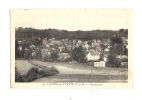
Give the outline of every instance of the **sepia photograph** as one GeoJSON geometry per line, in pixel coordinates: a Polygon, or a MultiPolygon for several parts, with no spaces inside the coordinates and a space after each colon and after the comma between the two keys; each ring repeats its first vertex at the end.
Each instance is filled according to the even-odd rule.
{"type": "Polygon", "coordinates": [[[132,17],[132,9],[10,9],[11,33],[11,88],[132,88],[133,84],[133,56],[132,52],[133,48],[132,42],[132,17]]]}

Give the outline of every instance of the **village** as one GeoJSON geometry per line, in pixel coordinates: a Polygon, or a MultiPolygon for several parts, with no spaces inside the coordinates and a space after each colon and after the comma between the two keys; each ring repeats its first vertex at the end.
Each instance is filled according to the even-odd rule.
{"type": "MultiPolygon", "coordinates": [[[[71,40],[67,38],[63,39],[55,39],[54,37],[52,38],[47,38],[49,37],[41,39],[42,38],[37,38],[40,42],[41,40],[41,44],[37,46],[37,45],[32,44],[28,47],[24,47],[21,45],[27,41],[24,39],[18,40],[19,48],[18,46],[19,54],[17,55],[21,56],[26,59],[28,58],[33,59],[40,60],[44,62],[51,62],[49,61],[56,62],[69,62],[74,61],[73,56],[72,58],[72,53],[75,48],[83,47],[82,48],[82,50],[85,56],[84,55],[84,60],[81,62],[94,62],[90,65],[97,67],[106,67],[106,63],[108,59],[108,55],[110,54],[111,42],[112,41],[108,38],[105,38],[101,40],[94,39],[85,41],[86,40],[76,39],[71,39],[71,40]]],[[[126,67],[127,65],[128,67],[128,59],[127,55],[121,54],[120,56],[120,54],[116,56],[116,57],[121,60],[122,59],[124,59],[124,62],[123,60],[121,61],[121,65],[126,67]]],[[[128,39],[124,37],[121,37],[124,46],[122,51],[124,51],[125,47],[128,49],[128,39]]],[[[78,53],[80,53],[79,51],[78,53]]]]}

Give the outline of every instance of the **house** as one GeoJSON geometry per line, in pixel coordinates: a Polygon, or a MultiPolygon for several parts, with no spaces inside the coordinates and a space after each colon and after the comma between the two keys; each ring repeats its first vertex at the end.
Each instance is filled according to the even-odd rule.
{"type": "Polygon", "coordinates": [[[42,61],[44,61],[50,58],[51,53],[50,48],[49,48],[45,47],[47,48],[42,48],[41,51],[41,55],[42,61]]]}
{"type": "Polygon", "coordinates": [[[104,54],[108,54],[110,51],[110,49],[109,48],[105,48],[104,50],[104,54]]]}
{"type": "Polygon", "coordinates": [[[127,68],[128,66],[128,62],[121,62],[121,66],[124,68],[127,68]]]}
{"type": "Polygon", "coordinates": [[[128,56],[124,55],[117,55],[116,58],[122,61],[123,63],[123,61],[127,61],[128,63],[128,56]]]}
{"type": "Polygon", "coordinates": [[[88,41],[84,41],[84,45],[89,43],[88,42],[88,41]]]}
{"type": "Polygon", "coordinates": [[[54,47],[55,44],[51,43],[49,43],[49,47],[54,47]]]}
{"type": "Polygon", "coordinates": [[[75,47],[77,47],[77,48],[83,44],[79,43],[76,43],[75,47]]]}
{"type": "Polygon", "coordinates": [[[101,48],[102,47],[98,46],[95,48],[97,49],[95,50],[100,52],[101,50],[101,48]]]}
{"type": "Polygon", "coordinates": [[[20,50],[18,51],[23,51],[23,49],[22,45],[19,45],[18,49],[20,50]]]}
{"type": "Polygon", "coordinates": [[[86,60],[96,61],[100,59],[100,52],[93,50],[95,51],[89,51],[89,52],[86,57],[88,59],[86,60]]]}
{"type": "Polygon", "coordinates": [[[60,53],[58,55],[60,60],[61,59],[65,59],[70,58],[70,54],[68,53],[60,53]]]}
{"type": "Polygon", "coordinates": [[[100,46],[100,42],[92,42],[92,47],[100,46]]]}
{"type": "Polygon", "coordinates": [[[80,40],[78,40],[78,43],[82,43],[82,41],[80,40]]]}
{"type": "Polygon", "coordinates": [[[33,49],[35,48],[35,45],[30,45],[30,48],[33,49]]]}
{"type": "Polygon", "coordinates": [[[59,46],[58,48],[61,53],[62,51],[62,50],[66,47],[62,46],[59,46]]]}
{"type": "Polygon", "coordinates": [[[18,41],[18,44],[22,44],[22,41],[18,41]]]}
{"type": "Polygon", "coordinates": [[[94,66],[97,67],[105,67],[105,62],[103,61],[99,61],[101,62],[94,62],[94,66]]]}
{"type": "Polygon", "coordinates": [[[110,39],[103,39],[102,42],[103,45],[110,45],[110,39]]]}
{"type": "Polygon", "coordinates": [[[66,39],[61,39],[61,42],[66,42],[66,39]]]}
{"type": "Polygon", "coordinates": [[[124,45],[126,45],[124,46],[128,45],[128,39],[125,37],[121,37],[122,40],[124,45]]]}
{"type": "Polygon", "coordinates": [[[61,44],[61,41],[57,40],[52,41],[51,43],[59,45],[61,44]]]}
{"type": "Polygon", "coordinates": [[[36,56],[36,51],[34,50],[32,50],[32,54],[31,54],[33,58],[36,56]]]}
{"type": "Polygon", "coordinates": [[[43,44],[47,44],[47,38],[43,38],[42,40],[43,44]]]}
{"type": "Polygon", "coordinates": [[[42,49],[41,50],[42,55],[44,53],[50,54],[50,49],[46,48],[44,48],[42,49]]]}

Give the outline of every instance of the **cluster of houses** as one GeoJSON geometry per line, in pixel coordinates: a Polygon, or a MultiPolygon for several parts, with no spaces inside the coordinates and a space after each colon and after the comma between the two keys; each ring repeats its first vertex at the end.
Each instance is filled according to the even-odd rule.
{"type": "MultiPolygon", "coordinates": [[[[41,53],[43,56],[48,54],[48,55],[52,54],[50,53],[54,51],[58,52],[59,59],[65,59],[70,58],[70,51],[74,49],[75,48],[79,48],[77,47],[82,46],[83,48],[83,50],[86,56],[86,58],[85,56],[86,60],[98,61],[100,59],[101,49],[100,44],[102,43],[108,47],[110,46],[110,40],[108,39],[104,39],[103,41],[94,39],[94,40],[91,41],[91,45],[88,44],[88,41],[79,40],[75,40],[71,41],[67,39],[55,40],[55,38],[47,39],[49,38],[44,38],[42,42],[43,42],[43,48],[41,49],[41,53]]],[[[108,51],[108,48],[106,48],[105,51],[108,51]]]]}
{"type": "MultiPolygon", "coordinates": [[[[58,54],[58,59],[63,60],[67,59],[71,57],[70,52],[71,54],[71,50],[75,49],[73,48],[79,48],[77,47],[82,46],[83,48],[83,50],[86,56],[85,59],[88,61],[99,61],[101,55],[102,47],[101,49],[101,44],[105,45],[107,47],[104,50],[104,56],[103,61],[99,62],[95,62],[94,65],[97,66],[105,66],[104,62],[105,63],[106,62],[108,53],[109,53],[110,43],[110,39],[96,40],[97,39],[91,40],[91,45],[89,45],[89,41],[77,40],[72,40],[72,41],[68,39],[65,39],[57,40],[54,38],[49,38],[51,39],[45,38],[43,38],[42,41],[42,47],[38,50],[38,46],[37,48],[33,45],[30,46],[30,48],[35,48],[37,49],[36,51],[35,49],[32,51],[32,55],[30,56],[34,56],[38,53],[36,53],[37,50],[40,52],[41,56],[39,56],[43,59],[47,57],[51,57],[50,56],[52,52],[57,52],[58,54]]],[[[128,42],[126,38],[122,37],[122,39],[124,43],[124,45],[128,46],[128,42]]]]}

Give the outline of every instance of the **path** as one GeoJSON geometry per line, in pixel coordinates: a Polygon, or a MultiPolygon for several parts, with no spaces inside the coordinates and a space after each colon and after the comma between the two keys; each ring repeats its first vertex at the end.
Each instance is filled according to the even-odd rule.
{"type": "Polygon", "coordinates": [[[59,74],[52,76],[42,78],[38,79],[32,82],[126,82],[127,78],[128,78],[127,75],[127,71],[125,70],[119,70],[115,68],[101,68],[89,69],[85,69],[73,68],[72,65],[64,63],[57,63],[47,62],[49,63],[45,62],[37,61],[32,61],[33,63],[38,64],[44,66],[50,67],[54,66],[59,72],[59,74]]]}

